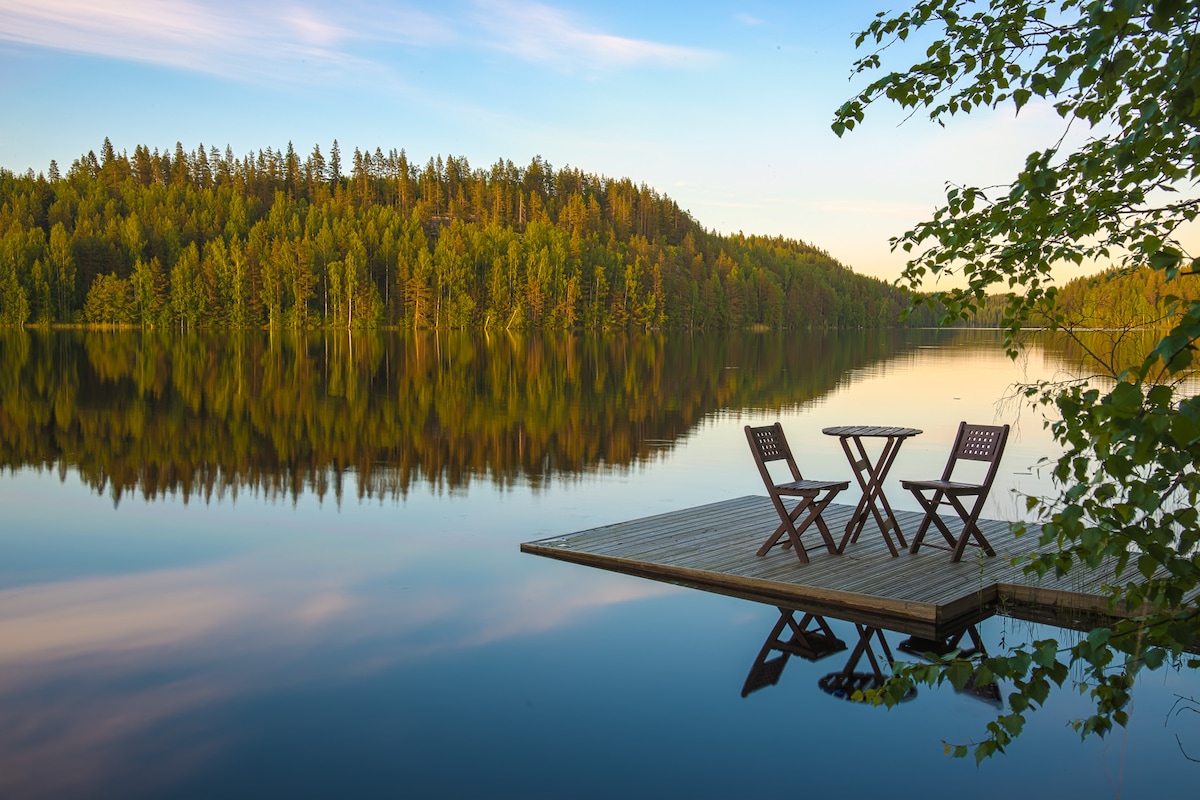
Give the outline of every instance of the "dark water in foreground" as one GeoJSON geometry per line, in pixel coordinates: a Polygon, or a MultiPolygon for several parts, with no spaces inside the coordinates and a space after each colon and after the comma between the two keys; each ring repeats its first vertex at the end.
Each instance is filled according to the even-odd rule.
{"type": "MultiPolygon", "coordinates": [[[[1196,674],[1162,671],[1142,677],[1130,728],[1084,743],[1065,725],[1088,708],[1072,689],[1054,694],[1006,755],[981,766],[943,756],[943,744],[979,737],[995,710],[986,698],[926,689],[893,711],[859,707],[821,691],[818,680],[843,666],[846,652],[812,663],[792,657],[775,683],[742,696],[743,684],[780,612],[770,607],[520,554],[519,542],[761,491],[741,427],[781,419],[804,463],[828,477],[850,476],[838,442],[818,433],[827,425],[869,423],[922,428],[900,453],[888,493],[895,507],[916,509],[894,481],[939,473],[958,419],[1017,423],[987,516],[1016,519],[1024,505],[1010,491],[1049,491],[1033,464],[1054,450],[1034,413],[1005,400],[1010,382],[1076,370],[1071,353],[1048,342],[1016,366],[1004,359],[992,334],[913,333],[802,337],[548,339],[462,336],[180,336],[0,333],[0,796],[95,797],[101,796],[734,797],[758,794],[920,797],[950,791],[970,796],[1196,796],[1200,727],[1195,713],[1171,713],[1178,696],[1200,697],[1196,674]]],[[[1057,632],[998,616],[979,626],[988,648],[1057,632]]],[[[853,626],[834,620],[837,636],[853,642],[853,626]]],[[[903,635],[885,638],[899,658],[903,635]]]]}

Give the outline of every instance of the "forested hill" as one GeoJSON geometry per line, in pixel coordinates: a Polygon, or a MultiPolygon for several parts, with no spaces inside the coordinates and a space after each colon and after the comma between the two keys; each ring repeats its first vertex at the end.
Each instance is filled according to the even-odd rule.
{"type": "MultiPolygon", "coordinates": [[[[1200,277],[1186,272],[1171,280],[1160,270],[1143,267],[1128,272],[1114,268],[1095,274],[1073,278],[1057,288],[1055,299],[1056,308],[1062,315],[1061,323],[1073,328],[1132,329],[1165,329],[1177,323],[1189,304],[1200,300],[1200,277]]],[[[997,327],[1002,325],[1006,302],[1004,294],[990,295],[983,307],[970,323],[982,327],[997,327]]],[[[1044,317],[1036,316],[1029,321],[1031,327],[1040,327],[1048,322],[1044,317]]]]}
{"type": "Polygon", "coordinates": [[[291,146],[236,158],[229,147],[161,152],[139,144],[131,155],[116,152],[107,138],[98,157],[91,151],[62,174],[54,161],[47,174],[0,172],[0,324],[97,323],[183,328],[304,327],[470,327],[615,328],[874,327],[895,325],[907,296],[882,281],[858,275],[815,247],[791,239],[717,235],[707,231],[671,199],[646,186],[552,166],[537,157],[524,169],[502,160],[486,169],[472,168],[464,158],[439,157],[418,168],[401,152],[354,152],[346,164],[335,140],[326,157],[318,146],[302,159],[291,146]]]}

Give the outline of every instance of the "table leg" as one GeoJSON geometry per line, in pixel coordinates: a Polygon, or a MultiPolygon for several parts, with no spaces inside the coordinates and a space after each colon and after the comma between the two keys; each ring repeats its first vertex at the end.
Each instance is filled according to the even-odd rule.
{"type": "Polygon", "coordinates": [[[844,552],[845,548],[852,540],[856,541],[862,526],[859,521],[866,519],[866,507],[869,501],[866,482],[862,476],[871,469],[870,461],[863,448],[860,440],[855,438],[855,443],[860,452],[860,456],[856,458],[850,447],[849,438],[844,436],[839,439],[855,477],[862,491],[860,499],[853,512],[847,525],[845,535],[839,547],[839,553],[844,552]]]}
{"type": "Polygon", "coordinates": [[[843,448],[862,491],[862,496],[853,513],[838,551],[843,553],[848,543],[857,542],[869,516],[873,516],[878,524],[893,557],[898,557],[899,553],[888,530],[893,528],[901,547],[907,547],[906,541],[883,491],[883,482],[899,450],[904,437],[888,437],[879,457],[873,465],[859,436],[840,437],[843,448]],[[852,439],[857,455],[851,450],[849,439],[852,439]]]}
{"type": "Polygon", "coordinates": [[[903,439],[890,437],[872,475],[872,483],[874,490],[874,497],[882,507],[884,512],[884,518],[880,519],[879,510],[872,505],[877,520],[886,537],[889,526],[893,530],[901,548],[907,548],[907,543],[883,490],[883,482],[891,467],[899,451],[903,439]]]}

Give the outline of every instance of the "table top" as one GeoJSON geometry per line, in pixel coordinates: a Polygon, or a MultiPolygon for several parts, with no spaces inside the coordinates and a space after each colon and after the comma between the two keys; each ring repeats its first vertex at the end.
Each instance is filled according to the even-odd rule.
{"type": "Polygon", "coordinates": [[[835,426],[822,429],[824,434],[841,437],[878,437],[903,438],[922,434],[923,430],[906,427],[866,426],[835,426]]]}

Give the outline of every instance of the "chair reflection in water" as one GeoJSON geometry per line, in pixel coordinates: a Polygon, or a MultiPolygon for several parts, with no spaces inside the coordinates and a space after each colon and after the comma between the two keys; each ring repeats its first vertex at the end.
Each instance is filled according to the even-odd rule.
{"type": "MultiPolygon", "coordinates": [[[[986,657],[987,653],[985,646],[976,626],[972,625],[954,635],[941,639],[929,639],[913,636],[900,642],[897,649],[915,656],[929,660],[942,660],[957,651],[957,657],[970,658],[977,656],[986,657]],[[963,645],[963,637],[968,637],[971,643],[969,647],[963,645]]],[[[994,681],[984,684],[978,683],[976,673],[972,672],[971,676],[962,688],[954,687],[955,691],[985,702],[998,708],[1003,708],[1003,702],[999,685],[994,681]]]]}
{"type": "MultiPolygon", "coordinates": [[[[761,648],[742,689],[742,697],[767,686],[775,685],[792,654],[813,662],[847,649],[846,643],[837,637],[825,618],[816,614],[779,607],[780,617],[761,648]],[[781,635],[786,628],[791,632],[785,640],[781,635]],[[803,613],[801,620],[796,623],[795,614],[803,613]]],[[[856,623],[858,640],[843,669],[826,675],[818,680],[818,686],[828,694],[849,699],[855,691],[883,686],[894,658],[881,628],[856,623]],[[858,672],[859,662],[866,656],[872,672],[858,672]],[[882,661],[873,650],[876,642],[886,660],[882,661]]],[[[906,700],[915,695],[915,689],[906,696],[906,700]]]]}
{"type": "MultiPolygon", "coordinates": [[[[823,676],[818,681],[818,685],[824,692],[838,698],[853,699],[856,692],[881,688],[890,674],[892,665],[895,660],[882,628],[854,622],[858,635],[858,641],[843,669],[823,676]],[[868,660],[870,671],[859,671],[858,666],[864,655],[868,660]],[[874,648],[877,643],[881,653],[877,655],[874,648]]],[[[906,692],[901,701],[909,701],[917,695],[914,686],[906,692]]]]}
{"type": "Polygon", "coordinates": [[[810,560],[801,540],[801,536],[810,525],[817,526],[829,554],[838,554],[839,550],[822,516],[823,511],[836,495],[849,487],[849,481],[832,481],[810,480],[803,478],[779,422],[772,425],[759,427],[745,426],[745,432],[758,469],[781,521],[779,526],[758,551],[758,556],[764,556],[786,535],[782,547],[793,546],[797,557],[804,564],[810,560]],[[791,481],[777,482],[771,473],[768,464],[784,460],[790,473],[791,481]],[[785,498],[799,498],[794,507],[788,510],[785,498]]]}
{"type": "Polygon", "coordinates": [[[795,615],[801,612],[779,607],[780,617],[759,652],[742,689],[742,697],[767,686],[776,684],[790,657],[794,655],[813,662],[846,649],[847,645],[835,635],[825,619],[813,613],[804,613],[800,621],[796,622],[795,615]],[[781,638],[786,628],[788,632],[787,639],[781,638]]]}
{"type": "MultiPolygon", "coordinates": [[[[775,686],[792,655],[814,662],[846,650],[848,645],[837,636],[825,618],[814,613],[778,607],[780,616],[757,655],[741,691],[742,698],[767,686],[775,686]]],[[[827,674],[818,679],[818,688],[834,697],[853,700],[856,692],[881,688],[890,675],[895,658],[882,628],[854,622],[858,639],[842,669],[827,674]],[[859,669],[864,657],[869,669],[859,669]]],[[[978,655],[986,656],[986,649],[976,626],[971,624],[957,633],[941,639],[926,639],[912,635],[899,643],[898,649],[914,656],[936,660],[952,655],[968,658],[978,655]],[[963,638],[970,638],[970,647],[963,645],[963,638]]],[[[1000,691],[996,682],[977,686],[973,678],[963,687],[954,690],[995,705],[1001,704],[1000,691]]],[[[904,695],[902,702],[913,699],[917,693],[914,686],[904,695]]]]}

